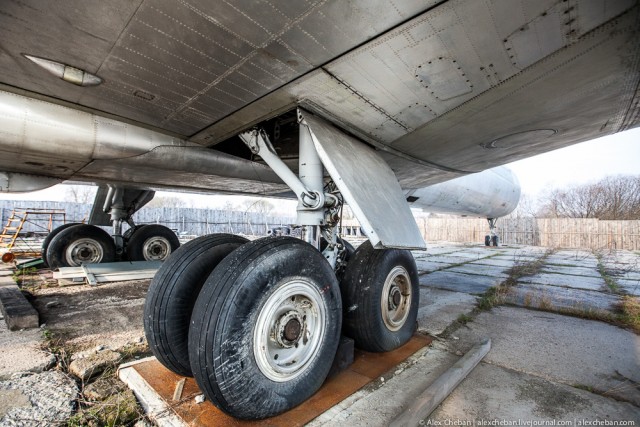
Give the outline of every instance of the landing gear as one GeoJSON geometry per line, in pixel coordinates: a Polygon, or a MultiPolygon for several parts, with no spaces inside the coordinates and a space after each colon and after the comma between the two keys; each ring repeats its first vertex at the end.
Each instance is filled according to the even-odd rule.
{"type": "Polygon", "coordinates": [[[130,261],[164,261],[174,251],[180,246],[180,242],[174,232],[170,229],[164,226],[157,224],[150,224],[135,229],[128,240],[125,249],[127,257],[130,261]]]}
{"type": "Polygon", "coordinates": [[[159,269],[150,285],[144,307],[144,327],[147,340],[154,355],[165,367],[180,375],[192,377],[188,348],[188,331],[194,305],[204,283],[217,265],[230,253],[248,240],[242,237],[228,234],[214,234],[195,239],[180,247],[159,269]]]}
{"type": "MultiPolygon", "coordinates": [[[[267,163],[298,198],[297,221],[303,238],[276,236],[245,243],[228,235],[208,236],[185,245],[170,256],[153,280],[145,306],[145,332],[153,352],[166,367],[183,375],[193,375],[205,396],[220,409],[237,418],[259,419],[279,414],[296,406],[316,392],[326,378],[334,359],[345,317],[344,333],[354,338],[360,347],[372,351],[392,350],[407,342],[415,330],[419,296],[416,264],[408,250],[381,249],[385,247],[419,248],[423,242],[417,226],[386,227],[389,222],[412,218],[401,189],[392,171],[380,156],[359,142],[327,131],[322,140],[339,141],[328,147],[322,147],[303,114],[298,110],[299,138],[299,169],[296,175],[280,157],[263,129],[253,129],[238,135],[253,153],[267,163]],[[352,197],[350,202],[364,218],[363,206],[373,214],[374,221],[365,221],[369,239],[378,249],[367,242],[356,251],[338,236],[344,197],[352,197]],[[360,161],[366,159],[372,173],[344,176],[340,173],[355,150],[360,161]],[[369,191],[376,196],[356,198],[353,193],[369,191]],[[342,159],[335,164],[330,159],[342,159]]],[[[148,225],[132,234],[128,242],[130,253],[137,238],[151,232],[148,225]]]]}
{"type": "Polygon", "coordinates": [[[181,245],[174,232],[166,227],[156,224],[136,225],[132,218],[133,214],[154,198],[154,191],[120,187],[115,185],[99,187],[89,221],[93,225],[71,223],[62,225],[51,232],[43,243],[42,254],[43,261],[53,269],[90,263],[104,263],[118,260],[143,261],[164,260],[181,245]],[[94,225],[112,226],[111,236],[94,225]],[[124,222],[131,226],[126,232],[122,232],[124,222]],[[107,244],[105,236],[112,242],[107,244]],[[67,231],[73,228],[73,234],[67,231]],[[80,224],[82,228],[75,228],[80,224]]]}
{"type": "Polygon", "coordinates": [[[109,234],[103,230],[95,226],[84,224],[77,224],[68,227],[60,231],[51,239],[46,252],[46,259],[51,269],[55,269],[63,267],[76,267],[88,263],[92,263],[111,262],[115,260],[116,252],[115,244],[109,234]]]}
{"type": "Polygon", "coordinates": [[[202,391],[217,407],[236,417],[246,419],[258,419],[276,415],[301,403],[318,390],[329,372],[339,341],[342,309],[338,284],[332,268],[316,248],[298,239],[287,237],[270,237],[244,244],[220,263],[208,278],[197,300],[193,311],[189,333],[189,355],[194,376],[202,391]]]}
{"type": "Polygon", "coordinates": [[[418,307],[419,293],[417,267],[409,250],[390,249],[376,250],[366,241],[356,251],[347,267],[341,285],[344,312],[343,317],[345,335],[354,339],[356,346],[368,351],[381,352],[393,350],[406,343],[415,331],[418,307]]]}
{"type": "Polygon", "coordinates": [[[496,232],[496,228],[497,218],[488,218],[487,220],[489,224],[490,232],[490,234],[486,235],[485,238],[485,246],[489,247],[489,246],[493,245],[494,247],[498,247],[499,245],[499,237],[496,232]]]}

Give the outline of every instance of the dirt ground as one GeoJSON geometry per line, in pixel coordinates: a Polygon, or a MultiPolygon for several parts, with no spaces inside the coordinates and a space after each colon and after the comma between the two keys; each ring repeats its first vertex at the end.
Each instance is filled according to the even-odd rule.
{"type": "Polygon", "coordinates": [[[32,303],[40,315],[40,321],[52,335],[65,341],[67,345],[72,346],[79,351],[99,346],[105,346],[116,351],[130,344],[138,344],[144,342],[144,333],[142,323],[142,315],[145,297],[149,284],[149,280],[139,280],[104,284],[99,286],[79,285],[60,287],[42,288],[33,290],[32,303]]]}

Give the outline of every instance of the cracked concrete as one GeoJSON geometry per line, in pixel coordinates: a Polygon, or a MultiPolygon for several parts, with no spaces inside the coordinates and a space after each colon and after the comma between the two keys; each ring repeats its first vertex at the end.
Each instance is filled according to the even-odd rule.
{"type": "MultiPolygon", "coordinates": [[[[555,421],[583,422],[625,420],[640,424],[640,337],[633,332],[602,322],[531,309],[541,305],[550,310],[564,309],[599,310],[613,313],[620,298],[608,288],[598,269],[598,258],[588,251],[574,250],[557,251],[546,258],[539,273],[530,277],[521,277],[516,286],[511,288],[507,297],[512,307],[501,306],[476,315],[473,311],[479,295],[502,281],[505,274],[498,274],[516,265],[538,260],[545,255],[545,248],[511,247],[489,248],[439,245],[429,257],[417,252],[421,299],[418,318],[418,330],[438,336],[462,314],[465,322],[472,319],[445,338],[437,338],[431,347],[414,356],[400,372],[388,372],[384,381],[358,392],[313,421],[312,426],[387,426],[403,409],[401,402],[411,403],[419,393],[476,343],[489,336],[494,346],[484,360],[421,425],[452,425],[454,421],[476,423],[480,421],[555,421]]],[[[629,285],[621,281],[640,273],[639,255],[623,253],[608,258],[607,268],[617,268],[619,285],[625,290],[629,285]]]]}

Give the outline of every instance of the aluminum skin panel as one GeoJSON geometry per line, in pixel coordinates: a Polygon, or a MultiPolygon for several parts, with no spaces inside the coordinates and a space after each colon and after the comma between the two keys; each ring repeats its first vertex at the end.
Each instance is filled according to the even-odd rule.
{"type": "Polygon", "coordinates": [[[327,122],[310,114],[304,114],[304,119],[309,127],[317,151],[325,167],[360,222],[363,230],[374,248],[426,249],[426,246],[399,184],[392,170],[377,152],[354,138],[347,135],[327,122]]]}

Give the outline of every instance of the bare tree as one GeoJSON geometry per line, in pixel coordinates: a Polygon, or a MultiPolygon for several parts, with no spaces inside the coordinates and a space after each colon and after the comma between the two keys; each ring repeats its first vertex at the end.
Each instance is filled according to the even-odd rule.
{"type": "Polygon", "coordinates": [[[540,212],[540,216],[551,217],[594,218],[605,220],[635,220],[640,219],[640,175],[638,176],[619,176],[607,177],[595,183],[577,186],[568,189],[551,191],[544,201],[540,212]]]}
{"type": "Polygon", "coordinates": [[[270,202],[266,200],[262,199],[254,200],[250,199],[242,202],[242,209],[246,212],[254,212],[266,215],[270,214],[276,207],[270,202]]]}
{"type": "Polygon", "coordinates": [[[67,198],[72,202],[76,203],[87,204],[93,203],[97,189],[98,188],[90,185],[68,185],[66,191],[67,198]]]}
{"type": "Polygon", "coordinates": [[[537,201],[531,196],[527,194],[522,194],[516,208],[512,213],[507,216],[510,218],[531,218],[536,217],[538,212],[537,205],[537,201]]]}
{"type": "Polygon", "coordinates": [[[182,208],[186,207],[186,203],[183,199],[173,196],[156,196],[153,200],[146,205],[151,208],[182,208]]]}

